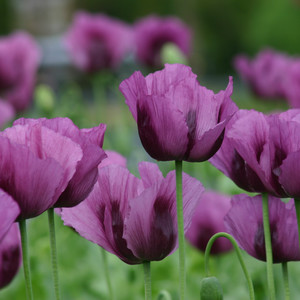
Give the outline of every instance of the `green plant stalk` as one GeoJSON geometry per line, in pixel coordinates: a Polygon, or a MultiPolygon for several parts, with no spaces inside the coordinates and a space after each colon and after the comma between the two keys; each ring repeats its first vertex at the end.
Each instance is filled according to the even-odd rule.
{"type": "Polygon", "coordinates": [[[48,211],[48,220],[49,228],[50,242],[51,254],[52,270],[54,283],[54,287],[56,300],[60,300],[59,281],[58,273],[57,260],[56,241],[55,231],[54,212],[54,208],[49,208],[48,211]]]}
{"type": "Polygon", "coordinates": [[[269,218],[268,194],[263,192],[262,196],[263,212],[263,225],[264,229],[265,245],[266,256],[267,272],[268,287],[270,300],[275,300],[275,287],[274,283],[273,266],[273,258],[272,249],[271,236],[269,218]]]}
{"type": "Polygon", "coordinates": [[[145,294],[145,300],[151,300],[152,296],[151,287],[151,270],[150,261],[147,261],[143,263],[144,274],[144,278],[145,294]]]}
{"type": "Polygon", "coordinates": [[[284,282],[285,294],[285,300],[290,300],[290,293],[289,284],[288,271],[288,267],[287,262],[283,262],[282,265],[282,270],[284,282]]]}
{"type": "Polygon", "coordinates": [[[110,274],[107,259],[107,255],[106,250],[101,247],[100,248],[102,256],[102,260],[104,265],[104,269],[106,281],[109,294],[110,299],[113,300],[114,298],[113,291],[110,278],[110,274]]]}
{"type": "Polygon", "coordinates": [[[26,289],[27,299],[29,300],[33,300],[33,292],[31,279],[30,266],[29,258],[28,245],[27,231],[26,224],[26,220],[20,220],[19,223],[20,232],[21,236],[22,251],[23,263],[24,273],[26,289]]]}
{"type": "Polygon", "coordinates": [[[178,231],[179,253],[179,282],[180,296],[180,300],[185,300],[186,281],[185,258],[185,250],[184,227],[183,212],[182,189],[182,161],[175,161],[176,179],[176,197],[177,217],[178,231]]]}
{"type": "Polygon", "coordinates": [[[229,234],[224,232],[220,232],[212,236],[209,241],[206,247],[205,252],[205,269],[206,277],[210,276],[209,270],[209,266],[208,262],[211,249],[214,242],[217,238],[222,237],[227,238],[232,244],[235,250],[241,266],[247,281],[248,286],[249,290],[249,295],[251,300],[255,300],[255,297],[253,285],[251,278],[244,262],[241,251],[239,248],[237,243],[233,237],[229,234]]]}
{"type": "Polygon", "coordinates": [[[300,198],[294,198],[295,207],[297,219],[298,229],[299,245],[299,252],[300,250],[300,198]]]}

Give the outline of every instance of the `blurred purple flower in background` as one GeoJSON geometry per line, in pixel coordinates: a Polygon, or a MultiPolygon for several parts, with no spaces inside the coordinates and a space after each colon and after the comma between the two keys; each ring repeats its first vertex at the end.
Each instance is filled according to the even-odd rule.
{"type": "Polygon", "coordinates": [[[161,51],[164,45],[171,43],[177,46],[184,56],[189,56],[191,49],[191,30],[180,20],[173,17],[161,18],[157,16],[149,16],[138,21],[134,26],[135,37],[136,53],[137,59],[141,62],[152,67],[162,67],[161,56],[161,51]]]}
{"type": "Polygon", "coordinates": [[[28,34],[24,32],[18,32],[6,37],[0,38],[0,96],[10,102],[14,106],[15,110],[20,111],[26,109],[29,105],[32,99],[35,83],[37,70],[40,58],[40,51],[34,39],[28,34]]]}
{"type": "Polygon", "coordinates": [[[131,49],[133,36],[131,28],[126,24],[118,20],[109,17],[103,14],[94,14],[94,15],[84,12],[77,12],[74,17],[73,22],[65,36],[65,44],[76,66],[81,70],[87,72],[95,72],[104,69],[111,68],[115,68],[119,66],[127,52],[131,49]]]}
{"type": "MultiPolygon", "coordinates": [[[[232,207],[225,217],[225,225],[228,231],[236,240],[240,247],[246,251],[250,255],[256,258],[264,261],[266,260],[262,210],[262,203],[261,196],[251,197],[247,195],[241,194],[232,197],[232,207]]],[[[290,261],[296,261],[300,260],[297,223],[296,215],[294,207],[294,202],[292,199],[287,203],[282,202],[281,199],[270,196],[269,207],[270,226],[273,257],[274,263],[278,263],[290,261]]]]}
{"type": "Polygon", "coordinates": [[[49,120],[44,119],[32,120],[21,119],[16,121],[13,126],[0,133],[0,187],[4,190],[19,204],[21,211],[18,220],[35,217],[54,205],[75,205],[84,199],[91,190],[96,181],[98,165],[105,156],[104,152],[101,148],[105,126],[101,124],[95,128],[79,130],[69,119],[58,118],[49,120]]]}
{"type": "Polygon", "coordinates": [[[228,124],[222,146],[218,152],[210,159],[211,163],[229,177],[240,187],[251,192],[267,192],[275,196],[282,197],[300,197],[299,173],[300,165],[300,110],[293,109],[282,113],[268,116],[253,110],[241,110],[235,114],[228,124]]]}
{"type": "MultiPolygon", "coordinates": [[[[169,172],[165,179],[156,164],[141,162],[139,168],[141,179],[135,178],[126,168],[116,165],[109,165],[99,169],[98,181],[88,198],[77,206],[72,208],[63,208],[61,215],[65,225],[72,227],[82,236],[112,253],[128,264],[138,264],[146,261],[161,260],[173,252],[177,247],[177,228],[176,205],[175,172],[169,172]]],[[[183,178],[183,199],[185,232],[189,227],[194,210],[204,189],[199,181],[185,174],[183,178]]]]}
{"type": "Polygon", "coordinates": [[[290,65],[285,75],[286,77],[284,88],[285,96],[291,107],[296,108],[300,108],[300,58],[298,58],[293,61],[290,65]]]}
{"type": "Polygon", "coordinates": [[[226,125],[232,116],[238,110],[237,106],[232,102],[231,97],[233,86],[232,77],[229,78],[229,83],[225,91],[220,91],[217,95],[212,91],[207,89],[199,84],[190,67],[184,65],[176,64],[172,65],[166,64],[164,70],[156,72],[145,77],[138,71],[120,84],[120,89],[126,99],[126,103],[137,123],[139,135],[142,143],[145,149],[152,158],[163,161],[171,160],[204,161],[211,157],[220,147],[223,139],[224,131],[226,125]]]}
{"type": "MultiPolygon", "coordinates": [[[[199,202],[194,214],[191,225],[189,229],[186,234],[187,240],[195,247],[204,252],[207,244],[210,238],[215,234],[219,232],[226,232],[224,221],[224,217],[230,209],[231,205],[231,197],[226,195],[220,194],[216,192],[212,191],[206,190],[202,195],[199,202]]],[[[218,238],[214,243],[211,250],[211,254],[217,254],[221,253],[226,252],[232,249],[232,244],[228,239],[224,238],[218,238]]]]}
{"type": "Polygon", "coordinates": [[[0,99],[0,129],[9,121],[13,119],[15,115],[15,112],[13,106],[9,103],[0,99]]]}
{"type": "Polygon", "coordinates": [[[10,196],[1,189],[0,190],[0,288],[2,288],[9,284],[17,272],[20,266],[21,262],[21,252],[20,239],[18,225],[14,223],[20,212],[18,205],[10,196]]]}
{"type": "Polygon", "coordinates": [[[235,58],[234,63],[235,68],[240,75],[243,80],[247,83],[252,91],[257,95],[264,98],[284,98],[285,96],[284,88],[287,69],[290,63],[290,58],[287,56],[278,52],[276,52],[270,49],[265,49],[260,52],[252,61],[247,57],[243,55],[239,55],[235,58]]]}

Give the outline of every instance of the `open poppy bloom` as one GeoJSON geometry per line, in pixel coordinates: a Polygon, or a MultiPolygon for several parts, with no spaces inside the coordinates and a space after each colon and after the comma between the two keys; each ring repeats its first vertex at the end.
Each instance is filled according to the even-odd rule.
{"type": "Polygon", "coordinates": [[[40,58],[40,51],[35,41],[28,33],[22,32],[16,32],[9,36],[0,38],[0,97],[5,99],[13,106],[15,110],[20,111],[26,109],[32,99],[36,74],[40,58]]]}
{"type": "Polygon", "coordinates": [[[152,158],[163,161],[174,160],[183,161],[204,161],[210,158],[218,150],[222,143],[225,127],[232,116],[238,109],[230,97],[233,89],[233,84],[231,76],[229,79],[229,83],[225,91],[220,91],[217,95],[212,91],[207,89],[199,84],[190,67],[179,64],[170,65],[166,64],[164,70],[156,72],[145,77],[138,71],[120,84],[120,89],[126,99],[126,103],[137,123],[138,130],[141,141],[145,149],[152,158]]]}
{"type": "MultiPolygon", "coordinates": [[[[261,196],[251,197],[244,194],[240,194],[232,197],[232,207],[224,219],[227,230],[236,240],[240,247],[252,256],[260,260],[266,261],[262,208],[262,203],[261,196]]],[[[280,199],[270,196],[269,200],[269,211],[271,238],[273,257],[274,263],[279,263],[291,261],[296,261],[300,260],[297,220],[293,200],[291,200],[287,203],[282,202],[280,199]]]]}
{"type": "MultiPolygon", "coordinates": [[[[128,264],[138,264],[148,261],[161,260],[177,249],[177,228],[175,174],[173,170],[164,178],[156,164],[143,162],[139,164],[141,179],[136,178],[124,167],[112,164],[105,167],[99,168],[99,175],[98,180],[93,190],[86,200],[75,207],[62,209],[61,216],[65,225],[72,227],[82,236],[112,253],[128,264]]],[[[203,191],[203,187],[199,181],[184,174],[183,179],[183,200],[184,226],[186,231],[190,224],[194,209],[203,191]]]]}
{"type": "Polygon", "coordinates": [[[130,27],[126,24],[102,14],[97,14],[93,15],[85,12],[78,12],[75,16],[72,24],[65,36],[65,42],[68,50],[76,66],[80,69],[86,72],[93,72],[109,68],[115,68],[119,66],[132,44],[132,33],[130,27]]]}

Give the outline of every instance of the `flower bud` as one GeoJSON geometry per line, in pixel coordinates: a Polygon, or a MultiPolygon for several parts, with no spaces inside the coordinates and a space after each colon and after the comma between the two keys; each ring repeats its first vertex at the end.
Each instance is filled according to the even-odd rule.
{"type": "Polygon", "coordinates": [[[159,294],[157,298],[157,300],[172,300],[171,296],[169,292],[165,290],[162,290],[159,294]]]}
{"type": "Polygon", "coordinates": [[[223,298],[223,293],[222,288],[217,278],[215,277],[209,277],[202,279],[202,280],[200,284],[200,299],[203,300],[222,300],[223,298]]]}

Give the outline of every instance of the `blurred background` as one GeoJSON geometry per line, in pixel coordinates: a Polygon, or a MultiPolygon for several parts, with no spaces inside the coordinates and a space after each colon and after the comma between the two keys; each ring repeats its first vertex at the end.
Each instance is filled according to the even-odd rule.
{"type": "Polygon", "coordinates": [[[150,14],[157,14],[163,16],[173,15],[179,17],[192,28],[194,35],[191,62],[196,73],[207,74],[221,74],[232,72],[232,58],[238,53],[245,53],[252,56],[266,46],[293,55],[300,53],[300,0],[254,0],[250,1],[230,0],[223,1],[215,0],[187,0],[183,3],[179,0],[157,0],[147,1],[129,0],[116,2],[108,0],[88,0],[84,1],[74,0],[46,0],[42,2],[38,0],[0,0],[0,34],[5,35],[19,28],[26,30],[38,38],[60,35],[65,31],[71,22],[73,13],[78,10],[83,10],[93,12],[101,12],[120,19],[126,22],[131,23],[150,14]]]}

